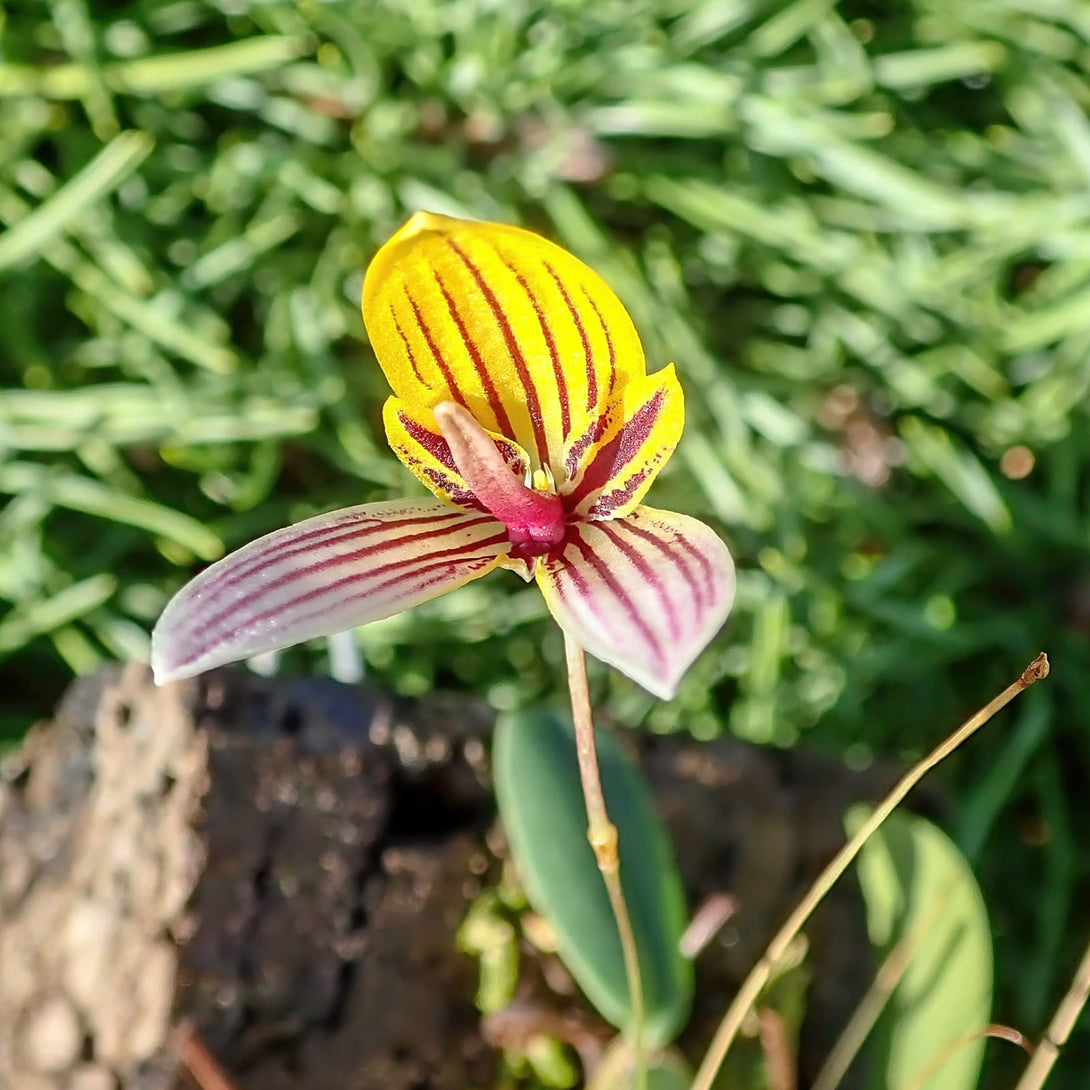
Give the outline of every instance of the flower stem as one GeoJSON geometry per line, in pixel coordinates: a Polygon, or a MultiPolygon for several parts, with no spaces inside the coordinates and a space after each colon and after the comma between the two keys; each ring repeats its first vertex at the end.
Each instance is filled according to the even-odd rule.
{"type": "Polygon", "coordinates": [[[636,1056],[636,1083],[638,1090],[647,1090],[646,1060],[643,1049],[644,997],[636,941],[620,881],[617,830],[608,816],[601,784],[583,650],[565,634],[565,651],[580,775],[588,819],[588,840],[593,850],[608,893],[620,936],[633,1020],[633,1046],[636,1056]]]}
{"type": "Polygon", "coordinates": [[[1023,672],[1020,677],[963,724],[926,757],[909,770],[822,872],[769,945],[765,953],[750,972],[726,1012],[693,1081],[691,1090],[710,1090],[729,1049],[749,1012],[793,941],[834,884],[844,873],[870,837],[928,772],[948,756],[1016,696],[1035,682],[1047,676],[1049,668],[1047,657],[1042,652],[1023,672]]]}

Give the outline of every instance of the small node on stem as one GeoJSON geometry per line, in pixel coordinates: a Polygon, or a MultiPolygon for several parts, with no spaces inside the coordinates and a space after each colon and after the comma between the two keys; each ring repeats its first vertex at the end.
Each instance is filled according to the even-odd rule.
{"type": "Polygon", "coordinates": [[[647,1059],[644,1049],[644,1008],[643,985],[635,936],[620,879],[618,851],[618,831],[608,816],[601,784],[583,650],[565,632],[565,653],[580,775],[588,818],[588,840],[595,854],[618,928],[632,1011],[632,1043],[636,1057],[635,1083],[638,1090],[647,1090],[647,1059]]]}
{"type": "Polygon", "coordinates": [[[1090,996],[1090,944],[1085,950],[1069,989],[1057,1007],[1043,1037],[1034,1049],[1015,1090],[1041,1090],[1060,1056],[1090,996]]]}
{"type": "Polygon", "coordinates": [[[592,822],[588,828],[588,839],[593,849],[600,870],[604,872],[610,871],[614,872],[619,869],[618,844],[618,833],[615,825],[610,822],[600,823],[592,822]]]}

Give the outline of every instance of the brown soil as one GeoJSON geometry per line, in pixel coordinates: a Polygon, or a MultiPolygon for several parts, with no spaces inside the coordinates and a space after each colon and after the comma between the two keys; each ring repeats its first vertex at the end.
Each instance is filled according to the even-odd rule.
{"type": "MultiPolygon", "coordinates": [[[[53,721],[36,729],[0,770],[0,1086],[20,1090],[192,1090],[196,1070],[207,1090],[216,1090],[214,1063],[235,1090],[457,1090],[491,1085],[498,1063],[473,1004],[477,966],[456,948],[455,932],[482,883],[495,879],[502,842],[495,829],[487,759],[490,714],[478,703],[433,698],[408,704],[324,680],[264,680],[230,669],[159,691],[139,668],[79,681],[66,695],[53,721]]],[[[852,801],[876,796],[889,780],[885,774],[856,775],[815,757],[750,749],[728,740],[704,746],[682,739],[640,739],[639,755],[673,836],[692,905],[728,893],[738,910],[698,959],[698,1004],[682,1044],[697,1053],[736,987],[802,888],[840,845],[842,813],[852,801]]],[[[800,1047],[801,1086],[842,1026],[869,977],[860,904],[847,884],[824,907],[808,931],[810,984],[800,1047]]],[[[578,1027],[582,1051],[592,1056],[606,1029],[568,990],[558,965],[527,948],[531,971],[510,1018],[489,1021],[487,1037],[509,1039],[561,1018],[578,1027]]]]}

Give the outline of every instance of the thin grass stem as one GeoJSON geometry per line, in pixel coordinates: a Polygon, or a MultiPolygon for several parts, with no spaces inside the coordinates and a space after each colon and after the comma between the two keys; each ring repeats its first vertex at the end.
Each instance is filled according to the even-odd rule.
{"type": "MultiPolygon", "coordinates": [[[[743,1022],[790,945],[829,891],[844,873],[867,841],[926,774],[952,753],[1008,703],[1029,686],[1047,676],[1049,668],[1047,656],[1041,652],[1014,682],[966,721],[927,756],[910,769],[822,872],[770,943],[765,953],[752,969],[725,1013],[696,1075],[691,1090],[711,1090],[715,1078],[743,1022]]],[[[1031,1090],[1034,1084],[1028,1083],[1017,1090],[1031,1090]]]]}
{"type": "Polygon", "coordinates": [[[186,1027],[181,1033],[178,1044],[179,1056],[182,1065],[188,1072],[199,1090],[236,1090],[235,1085],[201,1039],[191,1027],[186,1027]]]}
{"type": "Polygon", "coordinates": [[[565,651],[580,774],[588,818],[588,836],[607,890],[619,932],[633,1017],[632,1038],[636,1059],[636,1083],[638,1090],[647,1089],[647,1068],[643,1042],[645,1016],[643,989],[636,941],[621,884],[617,829],[609,819],[602,790],[583,650],[565,634],[565,651]]]}
{"type": "Polygon", "coordinates": [[[1090,945],[1088,945],[1068,991],[1061,1001],[1043,1038],[1037,1045],[1025,1070],[1015,1090],[1038,1090],[1043,1086],[1069,1037],[1081,1012],[1090,996],[1090,945]]]}
{"type": "Polygon", "coordinates": [[[934,1075],[952,1058],[962,1049],[971,1045],[983,1038],[987,1038],[1007,1041],[1032,1054],[1032,1049],[1021,1032],[1011,1027],[996,1024],[992,1024],[977,1032],[967,1034],[947,1045],[938,1055],[933,1058],[908,1087],[907,1090],[924,1090],[934,1075]]]}
{"type": "Polygon", "coordinates": [[[860,1001],[841,1034],[829,1053],[812,1085],[811,1090],[836,1090],[902,979],[918,949],[921,939],[928,934],[946,907],[953,889],[952,882],[933,901],[924,917],[911,932],[905,934],[893,947],[877,971],[871,985],[860,1001]]]}

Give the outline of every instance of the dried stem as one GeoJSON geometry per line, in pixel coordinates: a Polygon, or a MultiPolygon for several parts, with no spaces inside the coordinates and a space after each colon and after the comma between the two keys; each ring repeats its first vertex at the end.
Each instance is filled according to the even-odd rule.
{"type": "Polygon", "coordinates": [[[619,876],[618,833],[608,816],[601,784],[583,650],[565,634],[565,651],[580,774],[588,819],[588,840],[593,850],[608,893],[620,936],[633,1020],[633,1044],[636,1057],[636,1078],[638,1090],[646,1090],[647,1080],[646,1059],[643,1048],[644,1000],[637,946],[619,876]]]}
{"type": "Polygon", "coordinates": [[[200,1090],[235,1090],[233,1083],[193,1029],[188,1026],[182,1029],[178,1044],[179,1058],[200,1090]]]}
{"type": "Polygon", "coordinates": [[[790,1038],[784,1017],[780,1012],[770,1008],[764,1008],[758,1012],[759,1039],[765,1058],[767,1083],[769,1090],[797,1090],[796,1064],[791,1048],[790,1038]]]}
{"type": "MultiPolygon", "coordinates": [[[[725,1014],[695,1077],[691,1090],[710,1090],[725,1057],[745,1019],[791,943],[835,883],[844,873],[867,841],[926,774],[954,751],[1024,689],[1047,676],[1049,668],[1047,657],[1042,652],[1023,672],[1019,678],[969,719],[906,774],[819,876],[769,945],[765,953],[750,972],[725,1014]]],[[[1029,1082],[1018,1090],[1029,1090],[1040,1083],[1029,1082]]]]}
{"type": "Polygon", "coordinates": [[[1069,989],[1059,1005],[1043,1038],[1036,1047],[1028,1065],[1017,1085],[1016,1090],[1038,1090],[1043,1086],[1069,1037],[1080,1014],[1090,995],[1090,945],[1085,952],[1069,989]]]}

